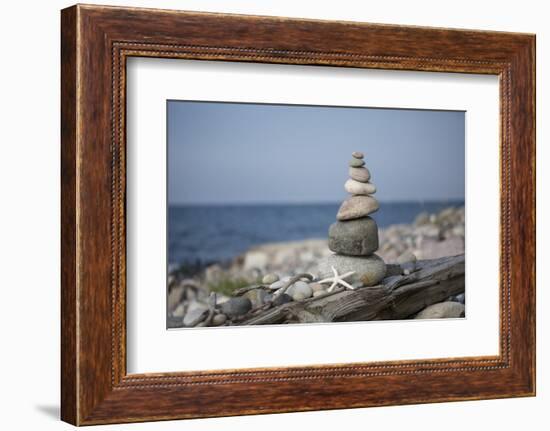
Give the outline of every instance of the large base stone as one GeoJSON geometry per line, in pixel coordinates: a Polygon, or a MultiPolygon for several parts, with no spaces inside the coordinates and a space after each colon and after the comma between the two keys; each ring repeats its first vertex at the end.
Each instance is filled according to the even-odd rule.
{"type": "Polygon", "coordinates": [[[382,259],[375,254],[368,256],[360,257],[334,254],[321,260],[318,267],[318,278],[324,278],[333,276],[332,267],[336,269],[340,275],[352,271],[356,272],[352,276],[346,279],[350,283],[361,283],[366,286],[372,286],[377,284],[385,277],[386,271],[386,265],[382,259]]]}
{"type": "Polygon", "coordinates": [[[370,216],[358,219],[342,222],[337,222],[332,224],[329,229],[328,248],[334,252],[341,254],[353,256],[365,256],[370,255],[377,250],[379,245],[378,238],[378,228],[376,223],[370,216]]]}

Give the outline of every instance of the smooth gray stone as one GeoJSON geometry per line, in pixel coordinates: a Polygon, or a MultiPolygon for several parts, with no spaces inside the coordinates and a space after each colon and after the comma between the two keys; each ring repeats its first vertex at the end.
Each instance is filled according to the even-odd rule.
{"type": "Polygon", "coordinates": [[[334,254],[320,260],[318,267],[318,278],[321,279],[333,276],[332,267],[334,267],[340,275],[353,271],[356,273],[351,276],[346,278],[347,282],[352,284],[360,281],[364,286],[370,286],[375,285],[385,277],[386,271],[386,265],[383,260],[378,255],[374,254],[360,257],[356,256],[349,256],[334,254]]]}
{"type": "Polygon", "coordinates": [[[372,254],[377,250],[379,245],[378,234],[378,228],[376,222],[370,217],[364,217],[362,218],[346,221],[339,221],[332,224],[329,229],[328,244],[329,249],[337,253],[354,256],[364,256],[372,254]]]}
{"type": "Polygon", "coordinates": [[[379,208],[379,204],[375,197],[358,195],[356,196],[352,196],[344,201],[341,205],[336,218],[341,221],[356,219],[368,216],[370,214],[376,212],[379,208]]]}
{"type": "Polygon", "coordinates": [[[224,324],[227,320],[227,316],[224,314],[217,314],[213,317],[212,322],[212,326],[220,326],[224,324]]]}
{"type": "Polygon", "coordinates": [[[293,298],[289,295],[285,293],[284,294],[276,296],[274,300],[273,301],[273,305],[275,306],[279,306],[289,302],[293,302],[293,298]]]}
{"type": "Polygon", "coordinates": [[[358,168],[364,166],[365,164],[364,160],[356,158],[353,157],[349,162],[349,166],[358,168]]]}
{"type": "Polygon", "coordinates": [[[236,317],[245,314],[252,308],[252,304],[249,298],[243,297],[235,297],[230,299],[221,305],[221,311],[225,314],[230,317],[236,317]]]}
{"type": "Polygon", "coordinates": [[[352,154],[352,155],[354,158],[363,159],[364,157],[364,153],[356,151],[355,150],[352,154]]]}
{"type": "Polygon", "coordinates": [[[287,281],[283,280],[279,280],[269,285],[268,289],[275,291],[279,289],[285,285],[287,281]]]}
{"type": "Polygon", "coordinates": [[[299,300],[311,297],[313,293],[312,288],[306,282],[302,281],[298,281],[288,288],[286,292],[290,296],[295,300],[299,300]]]}
{"type": "Polygon", "coordinates": [[[197,320],[202,317],[201,316],[205,317],[208,312],[208,310],[206,307],[202,308],[198,307],[188,311],[185,315],[183,319],[183,324],[186,326],[190,326],[197,322],[197,320]]]}
{"type": "Polygon", "coordinates": [[[431,305],[427,307],[418,313],[415,317],[415,319],[430,319],[453,318],[459,318],[465,316],[465,306],[458,302],[447,301],[431,305]]]}
{"type": "Polygon", "coordinates": [[[365,167],[350,167],[349,170],[349,177],[357,181],[365,183],[369,181],[371,177],[369,170],[365,167]]]}

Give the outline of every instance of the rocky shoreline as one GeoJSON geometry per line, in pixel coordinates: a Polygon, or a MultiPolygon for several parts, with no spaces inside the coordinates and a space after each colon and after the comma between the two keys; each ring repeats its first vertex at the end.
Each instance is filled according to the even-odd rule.
{"type": "MultiPolygon", "coordinates": [[[[327,274],[329,268],[319,269],[324,259],[333,256],[326,239],[307,239],[309,240],[266,244],[255,247],[226,264],[212,264],[190,277],[183,268],[172,269],[168,277],[167,321],[170,328],[238,325],[246,321],[243,317],[258,309],[282,307],[292,302],[305,302],[331,295],[330,288],[333,283],[325,280],[333,274],[327,274]]],[[[382,285],[391,277],[404,277],[434,260],[444,257],[462,255],[464,251],[464,207],[449,207],[435,214],[421,213],[412,224],[401,224],[379,229],[379,242],[376,254],[388,265],[382,285]]],[[[459,293],[406,317],[430,318],[459,317],[464,314],[464,293],[459,293]]],[[[355,292],[369,289],[360,280],[347,278],[355,292]]],[[[344,276],[343,271],[333,276],[344,276]]],[[[340,286],[334,286],[337,294],[340,286]]]]}

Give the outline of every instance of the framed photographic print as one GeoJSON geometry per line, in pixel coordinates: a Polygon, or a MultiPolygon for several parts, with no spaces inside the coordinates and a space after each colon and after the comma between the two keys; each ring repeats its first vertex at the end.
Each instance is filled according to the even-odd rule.
{"type": "Polygon", "coordinates": [[[534,35],[157,10],[77,5],[62,11],[62,420],[80,425],[526,396],[535,394],[535,39],[534,35]]]}

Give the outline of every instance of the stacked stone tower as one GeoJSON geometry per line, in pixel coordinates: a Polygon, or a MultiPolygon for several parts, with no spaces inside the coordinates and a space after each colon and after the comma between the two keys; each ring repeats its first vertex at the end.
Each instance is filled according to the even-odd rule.
{"type": "Polygon", "coordinates": [[[378,227],[374,219],[369,216],[379,209],[379,202],[372,196],[376,191],[375,185],[370,182],[371,178],[369,170],[365,167],[364,154],[360,152],[354,152],[349,163],[349,178],[344,185],[345,190],[352,195],[343,202],[337,214],[337,222],[330,226],[329,233],[328,245],[333,254],[320,263],[319,272],[321,276],[330,275],[333,267],[340,273],[354,271],[351,281],[358,285],[370,286],[376,284],[385,276],[386,266],[383,260],[374,253],[378,248],[378,227]]]}

